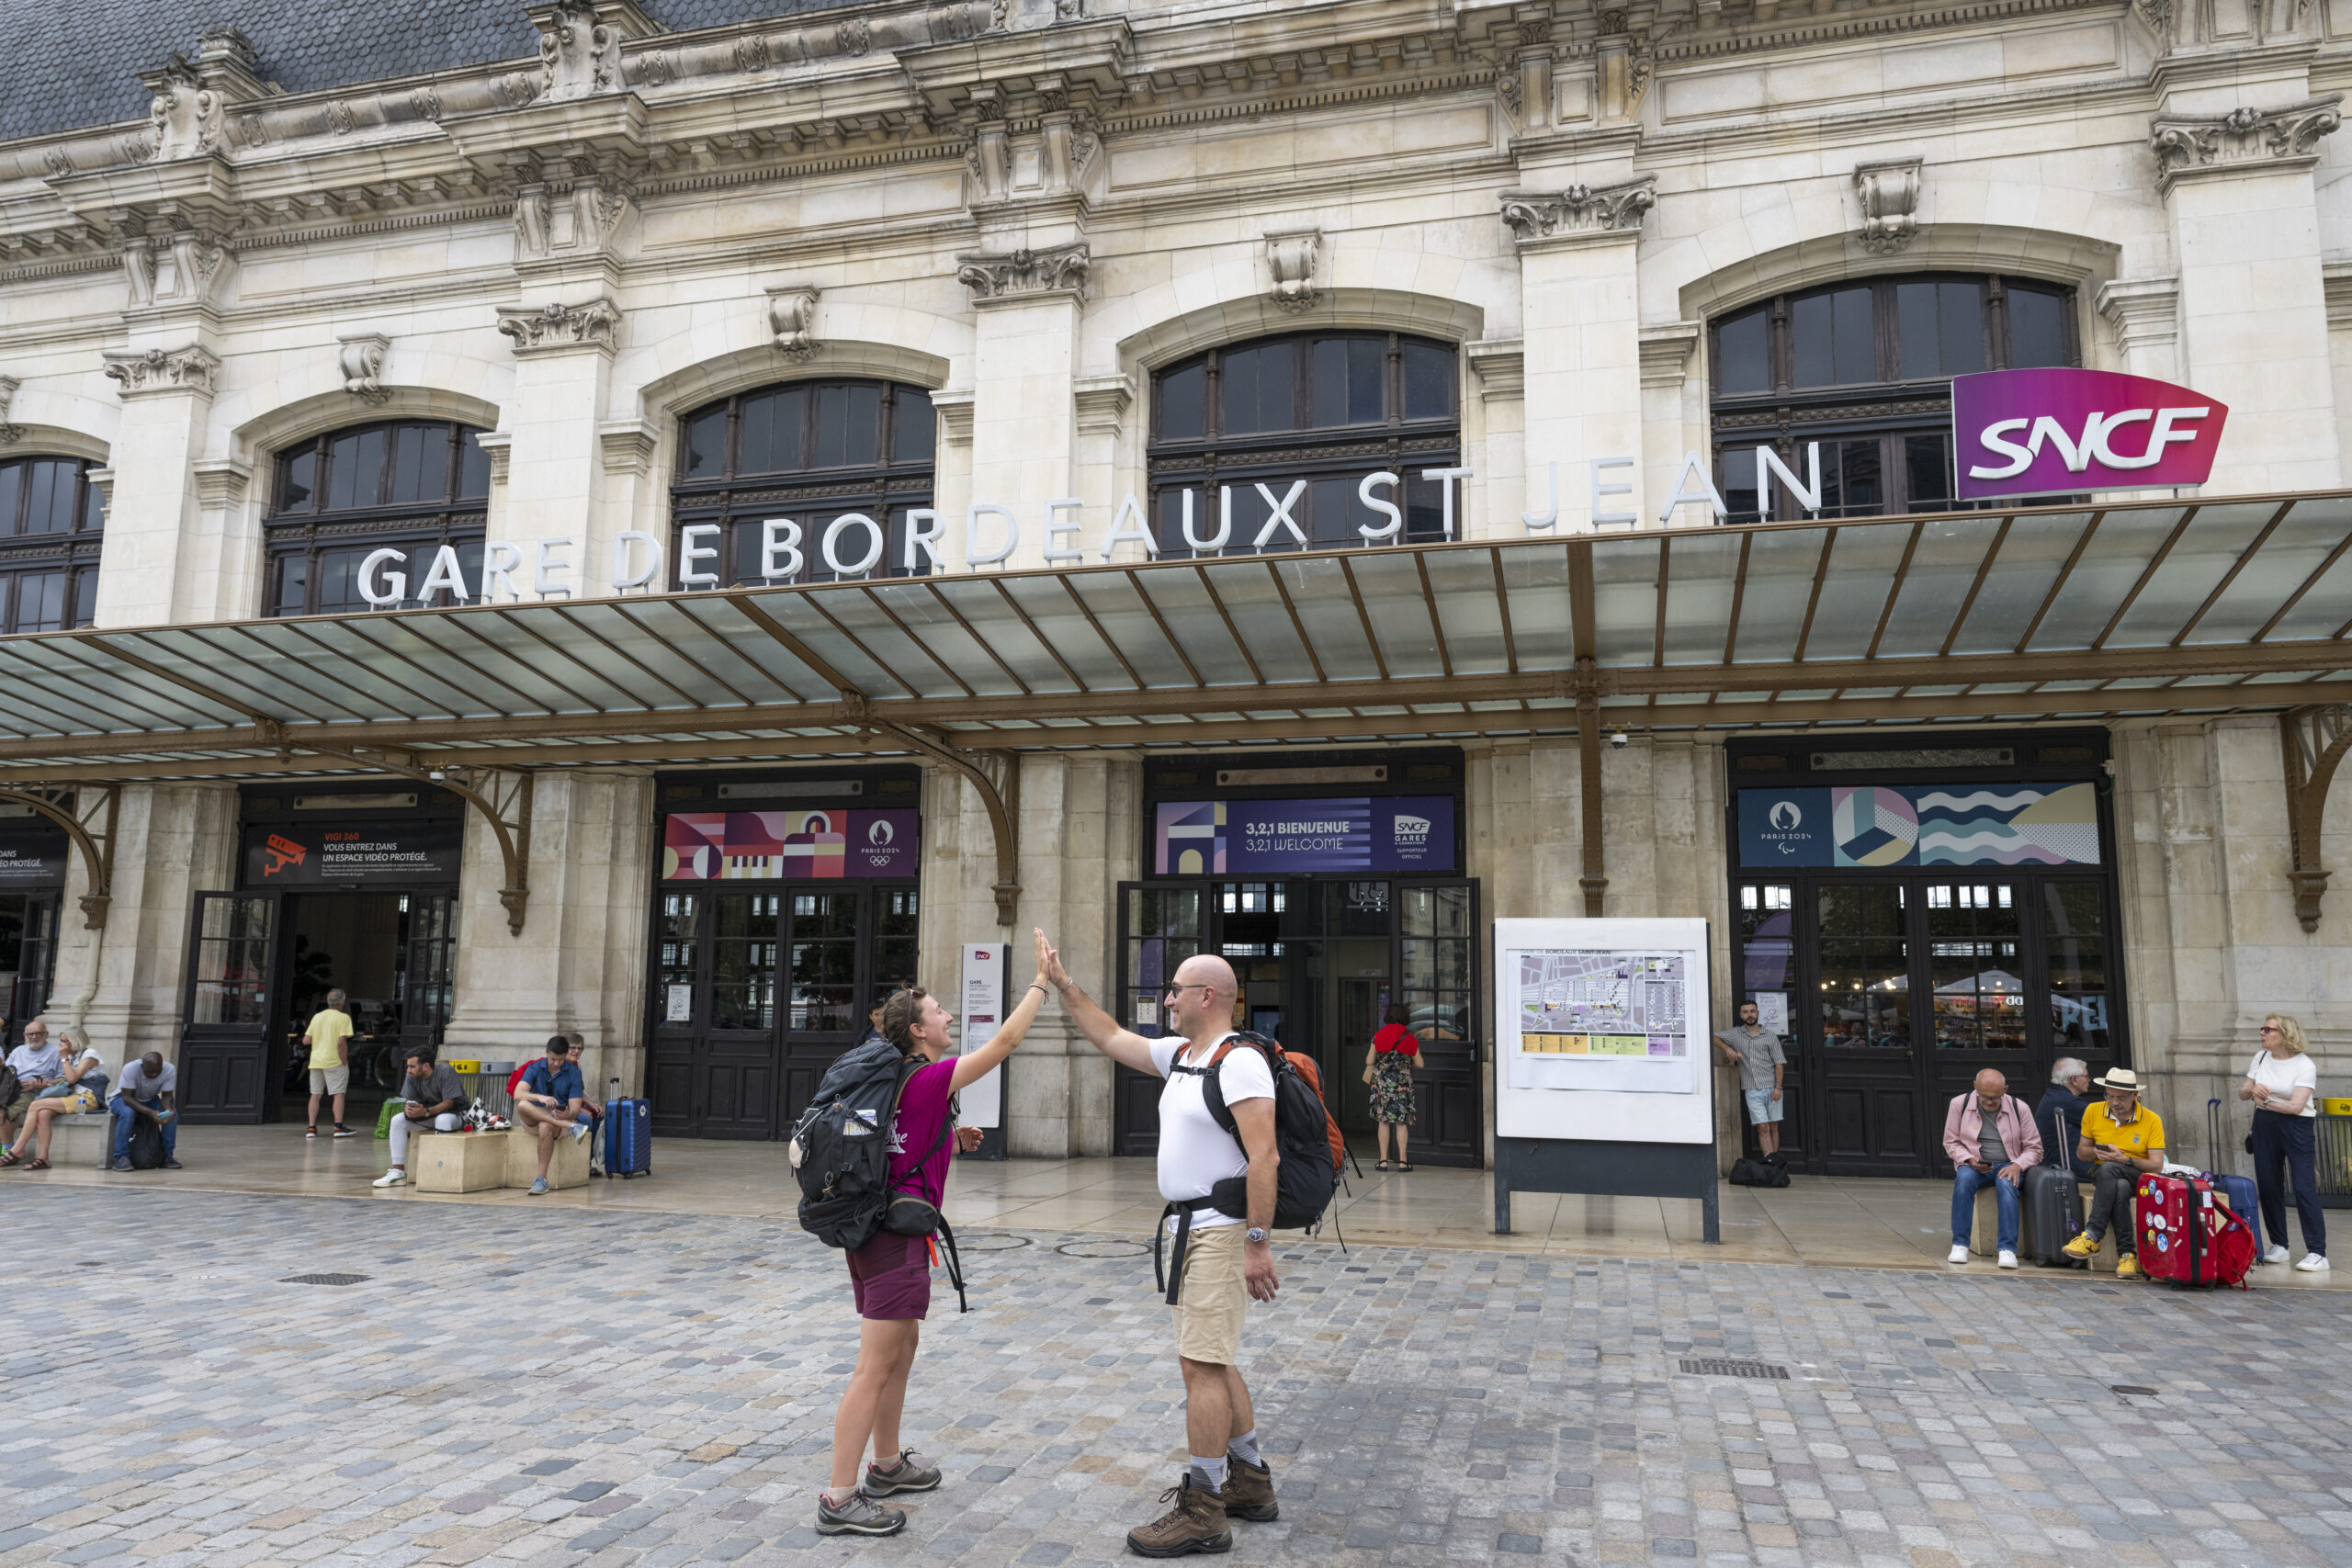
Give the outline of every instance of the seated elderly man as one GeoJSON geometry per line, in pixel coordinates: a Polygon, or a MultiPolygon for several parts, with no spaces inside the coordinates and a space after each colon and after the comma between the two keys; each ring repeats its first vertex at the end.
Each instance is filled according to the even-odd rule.
{"type": "Polygon", "coordinates": [[[2061,1057],[2052,1064],[2050,1082],[2036,1107],[2035,1115],[2048,1159],[2056,1163],[2074,1144],[2073,1132],[2080,1128],[2084,1116],[2098,1100],[2090,1094],[2091,1081],[2086,1065],[2079,1058],[2061,1057]]]}
{"type": "Polygon", "coordinates": [[[2062,1248],[2068,1257],[2087,1260],[2095,1255],[2110,1227],[2115,1231],[2119,1254],[2118,1279],[2138,1279],[2142,1272],[2136,1258],[2133,1196],[2139,1176],[2162,1172],[2165,1162],[2165,1128],[2157,1113],[2139,1104],[2141,1088],[2132,1071],[2117,1067],[2095,1082],[2105,1093],[2105,1103],[2093,1106],[2084,1116],[2075,1155],[2077,1173],[2087,1172],[2096,1185],[2083,1232],[2062,1248]]]}
{"type": "Polygon", "coordinates": [[[2025,1170],[2042,1161],[2044,1150],[2034,1119],[2025,1103],[2008,1095],[2004,1075],[1989,1067],[1977,1075],[1973,1091],[1955,1098],[1947,1111],[1942,1147],[1957,1168],[1951,1213],[1953,1243],[1948,1261],[1964,1264],[1969,1258],[1977,1192],[1989,1184],[1996,1192],[1997,1213],[1997,1265],[2003,1269],[2018,1269],[2021,1207],[2019,1190],[2025,1170]]]}
{"type": "Polygon", "coordinates": [[[577,1140],[589,1134],[593,1122],[587,1109],[582,1068],[572,1060],[573,1047],[569,1037],[559,1034],[548,1039],[544,1058],[529,1065],[514,1094],[517,1124],[533,1130],[537,1141],[537,1171],[529,1194],[541,1195],[548,1190],[548,1175],[557,1138],[568,1133],[577,1140]]]}
{"type": "Polygon", "coordinates": [[[437,1048],[423,1044],[406,1053],[404,1076],[399,1091],[403,1099],[389,1122],[390,1165],[386,1173],[371,1184],[379,1189],[395,1187],[408,1180],[404,1163],[412,1135],[428,1126],[444,1134],[458,1131],[467,1096],[454,1070],[437,1061],[437,1048]]]}
{"type": "Polygon", "coordinates": [[[37,1018],[25,1025],[22,1043],[7,1055],[6,1066],[17,1075],[16,1094],[0,1107],[0,1142],[6,1142],[16,1133],[40,1093],[62,1080],[63,1068],[60,1049],[50,1041],[48,1028],[37,1018]]]}

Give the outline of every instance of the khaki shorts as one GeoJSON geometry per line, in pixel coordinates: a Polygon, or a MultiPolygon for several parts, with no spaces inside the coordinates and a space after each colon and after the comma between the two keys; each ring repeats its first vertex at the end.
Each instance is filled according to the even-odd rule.
{"type": "Polygon", "coordinates": [[[27,1091],[17,1095],[6,1107],[5,1113],[6,1119],[11,1122],[22,1120],[27,1114],[34,1100],[34,1092],[27,1091]]]}
{"type": "Polygon", "coordinates": [[[1188,1239],[1177,1303],[1171,1308],[1176,1333],[1176,1350],[1181,1357],[1207,1365],[1237,1365],[1248,1300],[1242,1271],[1245,1225],[1232,1224],[1192,1231],[1188,1239]]]}
{"type": "Polygon", "coordinates": [[[329,1068],[311,1067],[310,1072],[310,1092],[316,1094],[322,1093],[343,1094],[347,1091],[350,1077],[350,1070],[347,1064],[329,1068]]]}

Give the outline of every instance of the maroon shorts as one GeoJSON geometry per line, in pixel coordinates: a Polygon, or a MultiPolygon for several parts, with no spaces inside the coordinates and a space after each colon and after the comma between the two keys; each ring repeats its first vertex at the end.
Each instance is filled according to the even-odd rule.
{"type": "Polygon", "coordinates": [[[857,1309],[862,1318],[884,1321],[926,1319],[932,1289],[926,1238],[882,1232],[846,1257],[857,1309]]]}

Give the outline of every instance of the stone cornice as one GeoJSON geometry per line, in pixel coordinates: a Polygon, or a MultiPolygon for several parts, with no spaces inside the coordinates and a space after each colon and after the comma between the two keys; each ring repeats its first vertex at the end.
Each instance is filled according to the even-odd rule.
{"type": "Polygon", "coordinates": [[[1507,190],[1500,193],[1502,220],[1521,250],[1636,237],[1645,216],[1656,201],[1656,176],[1647,175],[1598,187],[1576,184],[1559,191],[1507,190]]]}
{"type": "Polygon", "coordinates": [[[2115,333],[2119,348],[2128,355],[2138,349],[2177,339],[2178,277],[2111,280],[2100,286],[2096,297],[2096,309],[2115,333]]]}
{"type": "Polygon", "coordinates": [[[497,331],[512,340],[513,353],[518,357],[591,351],[611,354],[616,346],[621,310],[612,299],[603,298],[576,304],[551,302],[541,307],[499,306],[497,331]]]}
{"type": "Polygon", "coordinates": [[[975,306],[1025,302],[1055,297],[1083,299],[1091,264],[1088,245],[1081,241],[1048,247],[998,253],[973,253],[957,255],[957,279],[969,290],[975,306]]]}
{"type": "Polygon", "coordinates": [[[2157,160],[2159,187],[2166,191],[2183,181],[2265,171],[2308,168],[2317,164],[2316,142],[2340,128],[2343,95],[2338,93],[2265,110],[2244,106],[2221,115],[2159,114],[2151,120],[2149,144],[2157,160]]]}
{"type": "Polygon", "coordinates": [[[119,395],[123,399],[170,392],[186,392],[209,398],[214,394],[221,360],[198,344],[174,350],[153,348],[143,351],[118,350],[104,353],[104,374],[118,383],[119,395]]]}

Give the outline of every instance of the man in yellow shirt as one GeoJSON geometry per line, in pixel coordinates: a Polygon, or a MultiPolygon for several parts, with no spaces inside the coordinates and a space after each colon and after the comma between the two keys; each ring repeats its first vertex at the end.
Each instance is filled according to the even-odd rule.
{"type": "Polygon", "coordinates": [[[2096,1254],[2110,1224],[2115,1229],[2119,1253],[2118,1278],[2137,1279],[2141,1272],[2136,1258],[2132,1199],[2139,1175],[2162,1171],[2165,1162],[2165,1133],[2160,1117],[2139,1103],[2141,1086],[2132,1071],[2118,1067],[2094,1082],[2105,1091],[2105,1103],[2089,1108],[2084,1114],[2076,1153],[2077,1165],[2095,1167],[2095,1190],[2084,1231],[2061,1249],[2069,1257],[2086,1259],[2096,1254]]]}
{"type": "Polygon", "coordinates": [[[344,1010],[348,998],[340,988],[328,991],[323,1008],[311,1018],[302,1038],[309,1050],[310,1093],[307,1138],[318,1137],[317,1119],[322,1094],[333,1094],[333,1136],[344,1139],[356,1135],[344,1123],[349,1077],[349,1041],[354,1030],[353,1021],[344,1010]]]}

